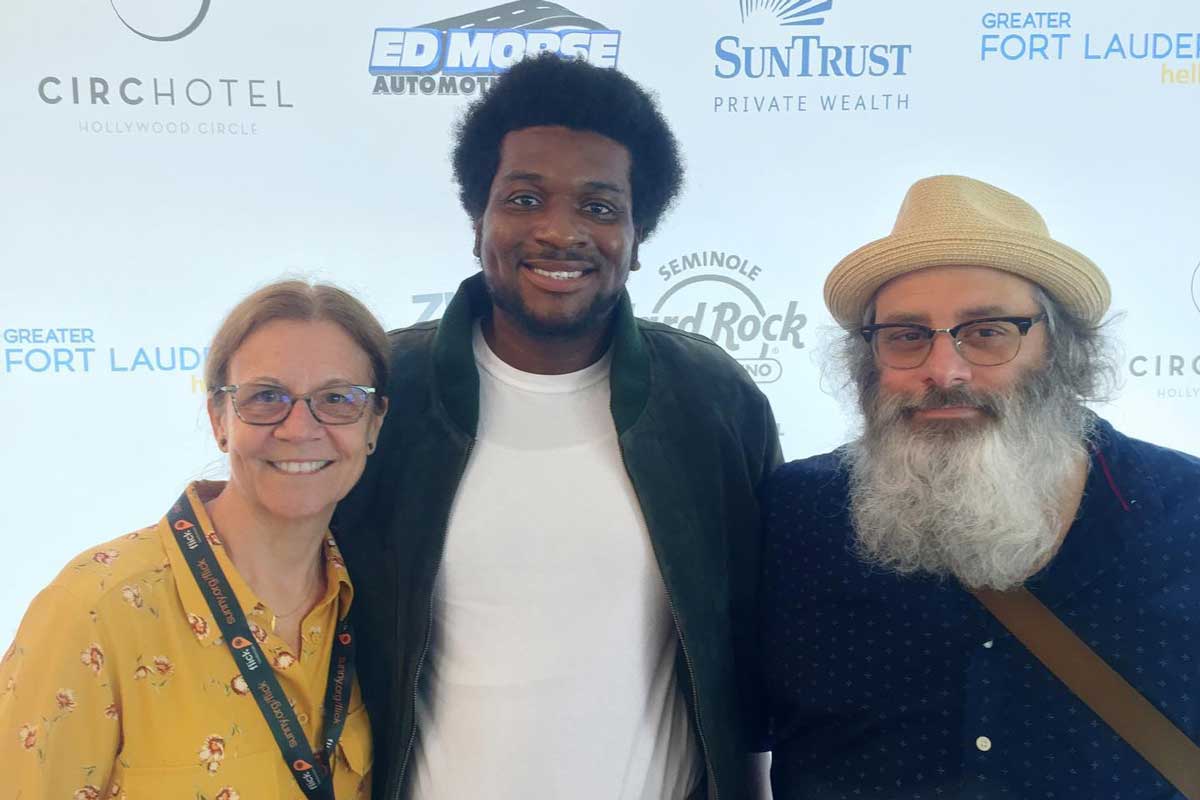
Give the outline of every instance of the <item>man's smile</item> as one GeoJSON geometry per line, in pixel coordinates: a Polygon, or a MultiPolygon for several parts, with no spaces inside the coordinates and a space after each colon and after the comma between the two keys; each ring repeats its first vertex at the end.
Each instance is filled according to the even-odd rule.
{"type": "Polygon", "coordinates": [[[581,288],[596,271],[589,261],[574,259],[566,260],[548,259],[528,259],[520,262],[521,273],[536,287],[546,291],[560,293],[571,292],[581,288]]]}

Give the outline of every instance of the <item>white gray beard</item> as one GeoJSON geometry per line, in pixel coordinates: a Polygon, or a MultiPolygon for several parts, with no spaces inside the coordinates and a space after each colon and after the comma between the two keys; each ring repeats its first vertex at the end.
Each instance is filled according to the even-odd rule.
{"type": "Polygon", "coordinates": [[[923,403],[895,395],[872,401],[864,436],[850,445],[845,459],[850,470],[850,504],[858,555],[867,561],[895,572],[953,576],[969,588],[990,587],[1001,590],[1017,586],[1045,563],[1058,547],[1068,487],[1087,458],[1086,442],[1092,422],[1090,414],[1043,373],[1029,374],[1012,396],[981,396],[962,391],[936,392],[923,403]],[[913,424],[904,406],[957,404],[965,402],[991,409],[983,421],[913,424]]]}

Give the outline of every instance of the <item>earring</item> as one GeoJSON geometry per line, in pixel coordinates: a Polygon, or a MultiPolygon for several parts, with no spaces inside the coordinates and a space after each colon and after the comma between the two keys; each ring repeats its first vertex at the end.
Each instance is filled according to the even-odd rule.
{"type": "Polygon", "coordinates": [[[367,453],[370,454],[374,452],[375,448],[375,443],[372,441],[367,443],[367,453]]]}
{"type": "Polygon", "coordinates": [[[634,259],[630,266],[630,271],[638,271],[641,267],[641,263],[634,259]]]}
{"type": "Polygon", "coordinates": [[[225,452],[227,447],[227,437],[219,437],[218,443],[219,449],[223,452],[225,452]]]}

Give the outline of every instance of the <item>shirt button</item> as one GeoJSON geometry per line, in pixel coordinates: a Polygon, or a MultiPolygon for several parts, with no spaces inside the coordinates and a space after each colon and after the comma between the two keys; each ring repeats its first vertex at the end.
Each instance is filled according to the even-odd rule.
{"type": "Polygon", "coordinates": [[[982,752],[988,752],[992,747],[992,742],[987,736],[981,736],[976,739],[975,743],[978,750],[982,752]]]}
{"type": "Polygon", "coordinates": [[[994,640],[988,640],[984,642],[982,646],[985,648],[992,648],[994,643],[994,640]]]}
{"type": "Polygon", "coordinates": [[[308,715],[302,711],[297,714],[297,719],[302,725],[308,723],[309,719],[308,715]]]}

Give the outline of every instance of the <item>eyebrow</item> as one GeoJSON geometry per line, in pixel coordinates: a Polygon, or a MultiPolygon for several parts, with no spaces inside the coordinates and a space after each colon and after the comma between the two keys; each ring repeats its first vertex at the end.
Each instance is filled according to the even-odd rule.
{"type": "Polygon", "coordinates": [[[607,191],[615,194],[622,195],[626,194],[625,189],[618,185],[604,181],[586,181],[583,188],[587,191],[607,191]]]}
{"type": "MultiPolygon", "coordinates": [[[[958,321],[967,321],[975,319],[1004,316],[1020,316],[999,305],[984,305],[961,309],[954,314],[958,321]]],[[[931,317],[926,313],[908,312],[899,312],[887,315],[881,324],[900,323],[906,323],[928,325],[931,317]]]]}
{"type": "MultiPolygon", "coordinates": [[[[605,191],[620,195],[624,195],[628,192],[619,185],[607,181],[595,180],[589,180],[582,185],[583,191],[605,191]]],[[[544,182],[545,177],[539,173],[524,171],[510,171],[502,176],[502,180],[509,181],[525,181],[538,184],[544,182]]]]}
{"type": "Polygon", "coordinates": [[[523,171],[511,171],[502,176],[502,180],[515,181],[519,181],[523,180],[535,183],[541,183],[545,177],[538,173],[523,171]]]}

